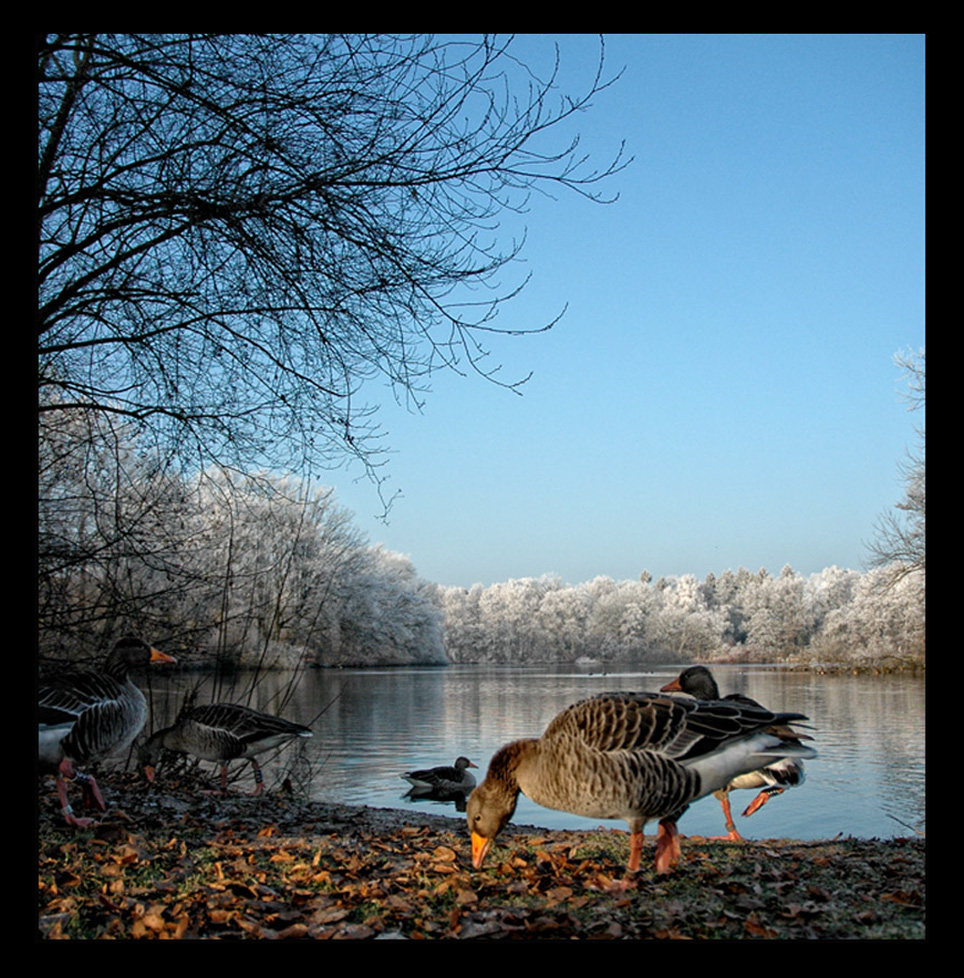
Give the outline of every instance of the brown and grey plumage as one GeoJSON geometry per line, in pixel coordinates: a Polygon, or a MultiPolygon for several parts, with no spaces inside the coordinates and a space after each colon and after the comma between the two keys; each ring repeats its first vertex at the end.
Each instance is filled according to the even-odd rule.
{"type": "Polygon", "coordinates": [[[424,790],[442,794],[450,792],[466,792],[475,787],[476,783],[475,779],[466,769],[478,767],[466,757],[461,756],[456,759],[454,766],[442,766],[403,773],[400,777],[410,782],[414,791],[424,790]]]}
{"type": "Polygon", "coordinates": [[[75,817],[68,801],[65,779],[75,777],[82,782],[86,798],[104,809],[105,805],[94,777],[76,771],[75,765],[83,765],[126,750],[143,728],[147,715],[146,699],[129,676],[130,669],[153,662],[175,662],[174,658],[156,650],[140,639],[126,636],[116,643],[100,671],[62,675],[41,683],[38,698],[38,758],[42,768],[55,771],[59,796],[67,823],[79,826],[92,825],[93,819],[75,817]]]}
{"type": "MultiPolygon", "coordinates": [[[[804,762],[798,758],[786,757],[765,766],[738,776],[712,794],[720,801],[726,822],[727,835],[718,837],[730,841],[743,841],[733,821],[729,799],[729,791],[737,789],[762,789],[755,799],[749,804],[742,814],[748,817],[765,804],[773,795],[783,793],[787,788],[802,785],[805,779],[804,762]]],[[[682,692],[703,700],[720,700],[720,694],[716,681],[709,669],[703,666],[694,666],[686,669],[674,680],[661,688],[661,692],[682,692]]],[[[723,700],[741,702],[757,706],[758,702],[740,694],[730,694],[723,700]]],[[[813,739],[799,733],[798,739],[813,739]]]]}
{"type": "Polygon", "coordinates": [[[139,758],[149,780],[153,781],[155,769],[163,749],[190,754],[203,760],[221,762],[221,791],[227,789],[227,763],[239,758],[249,759],[253,768],[256,785],[253,794],[258,795],[263,791],[263,776],[255,756],[297,738],[307,738],[314,735],[309,728],[285,719],[232,703],[216,703],[188,709],[181,714],[173,725],[155,732],[141,748],[139,758]]]}
{"type": "Polygon", "coordinates": [[[639,869],[645,822],[658,818],[656,870],[667,873],[680,854],[676,822],[691,802],[728,784],[736,776],[759,767],[762,761],[787,756],[816,756],[786,725],[807,718],[795,713],[775,714],[759,706],[732,701],[705,702],[650,693],[606,693],[580,701],[558,714],[539,739],[520,740],[503,747],[492,758],[485,780],[469,797],[466,816],[472,838],[473,866],[480,869],[494,839],[514,813],[519,791],[540,805],[592,818],[626,819],[631,835],[629,871],[639,869]]]}

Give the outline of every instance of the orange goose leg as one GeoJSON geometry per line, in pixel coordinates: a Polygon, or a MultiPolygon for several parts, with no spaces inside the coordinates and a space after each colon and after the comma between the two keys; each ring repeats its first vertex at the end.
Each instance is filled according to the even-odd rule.
{"type": "Polygon", "coordinates": [[[264,790],[263,774],[260,767],[254,757],[248,758],[253,766],[256,785],[255,789],[252,794],[255,796],[259,796],[264,790]]]}
{"type": "MultiPolygon", "coordinates": [[[[56,783],[60,801],[66,822],[76,827],[85,828],[97,825],[96,819],[85,817],[79,818],[74,815],[67,794],[66,778],[78,776],[75,771],[71,761],[65,758],[61,763],[56,775],[56,783]]],[[[96,782],[93,782],[95,791],[92,796],[99,801],[102,808],[105,808],[99,791],[96,787],[96,782]]],[[[94,780],[88,776],[82,776],[92,781],[94,780]]]]}
{"type": "Polygon", "coordinates": [[[720,800],[725,818],[726,827],[728,830],[728,834],[724,836],[714,836],[708,837],[712,840],[720,840],[736,842],[744,841],[737,829],[733,821],[728,793],[721,796],[720,800]]]}

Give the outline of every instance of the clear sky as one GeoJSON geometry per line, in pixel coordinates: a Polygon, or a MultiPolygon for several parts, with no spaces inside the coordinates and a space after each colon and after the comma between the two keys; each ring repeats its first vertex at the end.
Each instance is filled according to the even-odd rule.
{"type": "MultiPolygon", "coordinates": [[[[325,474],[370,541],[409,555],[422,578],[460,586],[555,573],[571,584],[605,575],[626,580],[647,569],[655,576],[791,566],[804,575],[831,565],[864,568],[875,519],[903,495],[898,464],[914,443],[914,417],[900,398],[896,351],[924,347],[924,35],[607,35],[606,66],[625,73],[575,124],[584,148],[604,167],[623,139],[635,162],[606,185],[620,200],[604,207],[570,194],[532,201],[522,272],[532,281],[497,321],[506,328],[538,326],[569,308],[551,332],[524,338],[494,337],[491,358],[507,381],[535,372],[520,397],[476,377],[437,374],[421,414],[396,404],[389,389],[369,388],[390,448],[387,491],[401,491],[384,525],[372,486],[343,471],[325,474]]],[[[563,84],[585,82],[599,53],[595,35],[559,35],[563,84]]],[[[520,35],[517,54],[535,64],[551,53],[553,35],[520,35]]]]}

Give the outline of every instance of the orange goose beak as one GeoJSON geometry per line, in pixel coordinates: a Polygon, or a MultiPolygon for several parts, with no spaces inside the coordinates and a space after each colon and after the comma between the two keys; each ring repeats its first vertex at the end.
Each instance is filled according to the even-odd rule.
{"type": "Polygon", "coordinates": [[[481,869],[487,853],[491,845],[492,839],[484,837],[473,831],[471,836],[472,846],[472,859],[473,867],[477,869],[481,869]]]}

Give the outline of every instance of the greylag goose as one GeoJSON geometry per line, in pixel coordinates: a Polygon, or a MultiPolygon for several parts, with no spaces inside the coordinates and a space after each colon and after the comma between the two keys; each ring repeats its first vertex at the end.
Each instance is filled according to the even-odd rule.
{"type": "Polygon", "coordinates": [[[410,782],[413,791],[422,790],[440,794],[469,791],[477,785],[475,779],[466,769],[478,767],[466,757],[461,756],[456,759],[454,766],[442,766],[403,773],[400,777],[410,782]]]}
{"type": "Polygon", "coordinates": [[[61,676],[41,683],[38,693],[38,756],[41,767],[56,772],[57,789],[66,821],[75,826],[84,827],[95,824],[93,819],[75,817],[67,796],[66,778],[75,778],[81,782],[86,800],[105,810],[106,806],[93,775],[79,773],[74,765],[82,765],[128,749],[143,727],[147,716],[146,699],[128,675],[131,668],[158,662],[176,662],[173,657],[160,652],[138,638],[124,637],[116,643],[100,671],[61,676]]]}
{"type": "Polygon", "coordinates": [[[181,714],[173,725],[155,732],[140,749],[139,760],[149,781],[153,781],[155,771],[162,749],[190,754],[203,760],[219,762],[221,767],[221,791],[227,791],[227,765],[232,759],[245,758],[251,761],[255,779],[254,795],[260,795],[264,789],[263,774],[255,756],[297,738],[307,738],[314,735],[308,727],[236,704],[216,703],[191,708],[181,714]]]}
{"type": "Polygon", "coordinates": [[[539,739],[526,739],[507,744],[492,757],[485,780],[469,797],[466,816],[472,840],[473,865],[480,869],[493,840],[513,815],[520,790],[537,804],[592,818],[625,818],[630,828],[629,872],[639,869],[645,822],[658,818],[656,872],[667,873],[681,854],[676,822],[691,802],[728,784],[735,776],[758,768],[763,760],[791,756],[817,756],[785,725],[807,718],[797,713],[775,714],[759,706],[733,701],[706,702],[651,693],[605,693],[580,701],[558,714],[539,739]]]}
{"type": "MultiPolygon", "coordinates": [[[[803,784],[805,779],[804,766],[801,759],[788,757],[738,776],[712,794],[720,801],[728,834],[717,838],[733,841],[744,841],[733,821],[729,799],[729,791],[736,789],[763,789],[743,812],[743,816],[751,815],[766,803],[772,795],[779,794],[791,787],[803,784]]],[[[720,700],[718,685],[709,669],[703,666],[693,666],[683,671],[678,678],[661,688],[661,692],[683,692],[702,700],[720,700]]],[[[740,694],[729,694],[724,700],[741,702],[759,707],[757,702],[740,694]]],[[[799,739],[813,739],[801,734],[799,739]]]]}

